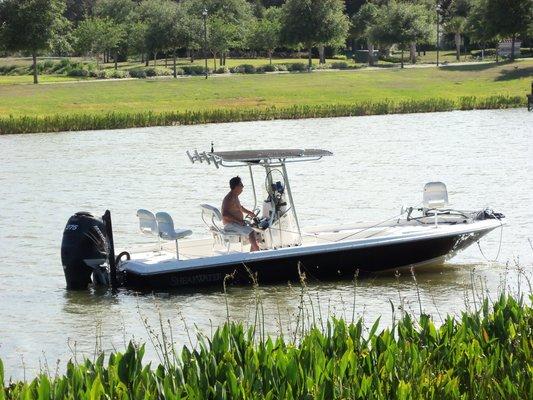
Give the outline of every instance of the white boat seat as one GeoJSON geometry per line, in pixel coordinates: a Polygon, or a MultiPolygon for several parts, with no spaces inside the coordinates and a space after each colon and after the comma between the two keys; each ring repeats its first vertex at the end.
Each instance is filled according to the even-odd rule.
{"type": "Polygon", "coordinates": [[[222,222],[222,214],[216,207],[206,204],[202,204],[200,205],[202,212],[202,219],[207,228],[212,235],[215,242],[225,246],[226,248],[226,252],[229,253],[231,243],[241,243],[241,248],[246,238],[243,238],[242,234],[236,232],[226,231],[222,222]]]}
{"type": "Polygon", "coordinates": [[[139,227],[141,234],[145,235],[154,236],[158,236],[158,228],[156,219],[155,215],[151,212],[147,210],[143,209],[139,209],[136,214],[139,219],[139,227]]]}
{"type": "Polygon", "coordinates": [[[443,208],[448,206],[448,195],[446,185],[442,182],[429,182],[424,186],[423,197],[423,207],[429,209],[436,209],[443,208]]]}
{"type": "Polygon", "coordinates": [[[156,217],[158,229],[158,234],[161,239],[166,240],[174,240],[176,244],[176,255],[179,260],[179,256],[178,239],[181,239],[191,235],[192,231],[188,229],[175,229],[174,224],[172,218],[168,213],[164,212],[157,212],[156,217]]]}

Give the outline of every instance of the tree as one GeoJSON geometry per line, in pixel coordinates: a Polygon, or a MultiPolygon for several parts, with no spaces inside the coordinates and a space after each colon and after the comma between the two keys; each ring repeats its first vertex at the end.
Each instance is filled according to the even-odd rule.
{"type": "Polygon", "coordinates": [[[494,35],[490,26],[490,22],[488,21],[487,8],[487,0],[475,0],[472,5],[470,12],[467,18],[466,31],[469,36],[473,41],[481,46],[481,53],[482,61],[484,58],[484,53],[487,42],[493,39],[494,35]]]}
{"type": "Polygon", "coordinates": [[[369,35],[371,40],[379,43],[391,45],[396,43],[401,50],[401,67],[404,68],[404,50],[408,47],[410,43],[426,40],[430,34],[430,26],[427,22],[428,16],[426,7],[422,5],[417,4],[392,1],[389,5],[381,6],[379,10],[379,17],[376,24],[370,28],[369,35]]]}
{"type": "Polygon", "coordinates": [[[132,0],[98,0],[94,8],[95,15],[113,22],[115,31],[120,39],[113,47],[113,57],[116,71],[118,68],[118,54],[121,50],[127,53],[128,43],[130,36],[126,34],[129,32],[129,25],[133,23],[132,15],[133,15],[135,4],[132,0]]]}
{"type": "Polygon", "coordinates": [[[66,0],[66,9],[64,15],[69,21],[73,22],[76,27],[79,22],[93,15],[93,11],[95,4],[96,0],[66,0]]]}
{"type": "Polygon", "coordinates": [[[32,57],[33,78],[34,84],[38,84],[37,63],[37,56],[39,52],[50,47],[50,43],[56,30],[56,26],[65,8],[65,3],[61,0],[5,0],[0,3],[0,37],[6,50],[11,51],[27,51],[31,53],[32,57]]]}
{"type": "Polygon", "coordinates": [[[250,48],[254,48],[259,50],[266,51],[271,65],[272,65],[272,55],[275,49],[280,46],[281,36],[281,8],[277,7],[273,7],[266,9],[263,13],[262,18],[258,19],[253,25],[249,38],[250,48]]]}
{"type": "Polygon", "coordinates": [[[528,30],[532,29],[533,19],[533,6],[531,0],[487,0],[487,20],[491,28],[494,35],[510,36],[512,41],[511,52],[511,60],[514,60],[515,57],[514,52],[516,39],[518,36],[526,34],[528,30]]]}
{"type": "Polygon", "coordinates": [[[457,61],[460,61],[460,50],[463,33],[467,30],[467,20],[472,4],[472,0],[452,0],[444,4],[444,16],[443,21],[445,30],[449,33],[454,34],[454,40],[456,47],[456,57],[457,61]]]}
{"type": "Polygon", "coordinates": [[[156,65],[157,55],[158,52],[167,50],[171,46],[169,33],[173,28],[174,22],[174,18],[178,4],[170,0],[146,0],[141,3],[139,13],[141,21],[145,23],[146,27],[145,36],[145,41],[148,51],[152,52],[154,59],[154,66],[156,65]]]}
{"type": "Polygon", "coordinates": [[[113,21],[107,18],[93,17],[80,22],[79,26],[74,33],[76,40],[76,49],[83,54],[89,54],[95,56],[111,51],[116,51],[119,45],[124,39],[125,32],[121,26],[117,26],[113,21]]]}
{"type": "Polygon", "coordinates": [[[375,4],[371,3],[365,3],[351,19],[351,26],[350,33],[353,38],[358,39],[363,39],[367,42],[368,56],[368,63],[370,66],[374,65],[374,59],[373,55],[374,51],[374,45],[370,38],[370,34],[371,28],[375,25],[378,18],[379,10],[375,4]]]}
{"type": "Polygon", "coordinates": [[[148,50],[145,39],[146,35],[147,27],[146,23],[142,21],[137,21],[135,20],[126,25],[126,33],[128,40],[128,52],[134,54],[141,55],[142,62],[144,62],[144,57],[148,50]]]}
{"type": "Polygon", "coordinates": [[[454,40],[456,47],[456,61],[460,61],[461,38],[466,29],[467,25],[467,21],[466,17],[460,16],[454,16],[445,23],[445,28],[447,32],[454,34],[454,40]]]}
{"type": "Polygon", "coordinates": [[[297,45],[302,44],[308,51],[308,68],[311,72],[312,64],[312,49],[317,46],[322,45],[340,45],[344,43],[346,39],[349,26],[349,22],[347,17],[344,12],[344,3],[340,0],[287,0],[282,9],[282,36],[288,44],[297,45]]]}
{"type": "MultiPolygon", "coordinates": [[[[246,45],[250,29],[253,24],[254,19],[251,4],[244,0],[183,0],[184,5],[188,10],[190,16],[201,18],[205,8],[208,14],[207,19],[207,46],[215,60],[218,54],[221,60],[221,64],[225,65],[225,55],[229,49],[236,48],[241,48],[246,45]]],[[[202,37],[201,42],[203,46],[203,20],[202,23],[202,37]]]]}
{"type": "Polygon", "coordinates": [[[70,55],[73,51],[72,45],[74,41],[72,23],[67,19],[62,16],[59,16],[56,21],[56,23],[54,26],[52,37],[50,41],[50,49],[52,54],[58,56],[66,56],[70,55]]]}
{"type": "Polygon", "coordinates": [[[221,66],[224,62],[224,54],[231,48],[239,45],[237,27],[234,25],[226,23],[225,20],[218,15],[209,18],[209,25],[207,39],[207,47],[213,56],[214,68],[215,70],[217,68],[216,59],[219,54],[221,58],[221,66]]]}

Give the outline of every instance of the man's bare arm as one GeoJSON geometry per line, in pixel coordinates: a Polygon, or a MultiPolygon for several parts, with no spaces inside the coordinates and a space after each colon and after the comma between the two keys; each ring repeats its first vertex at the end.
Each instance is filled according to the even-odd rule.
{"type": "Polygon", "coordinates": [[[247,209],[241,205],[240,208],[242,212],[252,217],[255,217],[255,213],[254,213],[251,211],[247,209]]]}

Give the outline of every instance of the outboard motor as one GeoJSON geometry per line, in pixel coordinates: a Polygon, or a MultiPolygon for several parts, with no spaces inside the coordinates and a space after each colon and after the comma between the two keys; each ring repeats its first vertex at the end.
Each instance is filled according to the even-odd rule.
{"type": "Polygon", "coordinates": [[[108,283],[109,279],[107,269],[104,265],[108,259],[110,250],[109,240],[106,234],[106,228],[103,220],[94,216],[87,212],[78,212],[69,218],[63,233],[61,252],[61,258],[67,285],[67,289],[86,289],[91,280],[91,275],[94,275],[95,283],[108,283]]]}

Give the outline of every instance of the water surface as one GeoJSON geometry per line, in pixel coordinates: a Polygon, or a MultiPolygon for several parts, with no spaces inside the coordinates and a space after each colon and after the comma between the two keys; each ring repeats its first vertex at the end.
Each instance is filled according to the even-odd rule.
{"type": "MultiPolygon", "coordinates": [[[[57,359],[64,362],[75,354],[92,354],[96,345],[105,349],[121,348],[128,339],[149,340],[142,318],[155,327],[160,317],[171,320],[177,344],[188,343],[187,326],[192,335],[196,326],[208,333],[226,318],[225,299],[221,291],[143,295],[127,291],[112,294],[106,291],[66,292],[60,260],[60,242],[65,223],[71,214],[84,209],[100,215],[108,208],[112,211],[117,248],[148,242],[138,234],[135,213],[138,208],[170,212],[178,226],[190,228],[198,238],[206,234],[200,218],[200,203],[219,205],[226,191],[229,178],[238,172],[244,179],[243,205],[252,205],[247,170],[216,169],[209,165],[191,165],[184,153],[188,149],[209,150],[212,140],[216,150],[295,147],[326,148],[335,154],[316,163],[291,164],[288,172],[302,226],[364,221],[381,221],[399,213],[402,206],[419,205],[425,182],[439,180],[447,183],[452,207],[467,209],[490,207],[507,215],[498,262],[488,264],[475,245],[443,267],[417,275],[423,310],[433,313],[437,322],[446,313],[458,313],[472,303],[472,280],[478,291],[484,290],[493,295],[506,286],[526,288],[525,280],[518,281],[516,272],[506,273],[518,258],[530,276],[533,252],[527,239],[533,238],[532,163],[533,114],[523,110],[505,110],[242,123],[70,133],[0,136],[2,163],[0,178],[0,353],[8,377],[21,378],[48,362],[52,370],[57,359]]],[[[420,307],[412,278],[405,274],[398,279],[388,274],[359,281],[356,290],[352,282],[309,283],[309,292],[318,310],[318,301],[323,315],[364,316],[369,322],[381,315],[383,324],[390,323],[392,315],[390,301],[416,313],[420,307]]],[[[293,326],[297,318],[300,288],[280,285],[260,288],[267,331],[275,333],[293,326]]],[[[254,321],[256,293],[250,288],[230,288],[227,299],[232,318],[254,321]]],[[[479,243],[487,258],[496,257],[501,233],[496,230],[479,243]]],[[[155,353],[149,348],[148,357],[155,359],[155,353]]]]}

